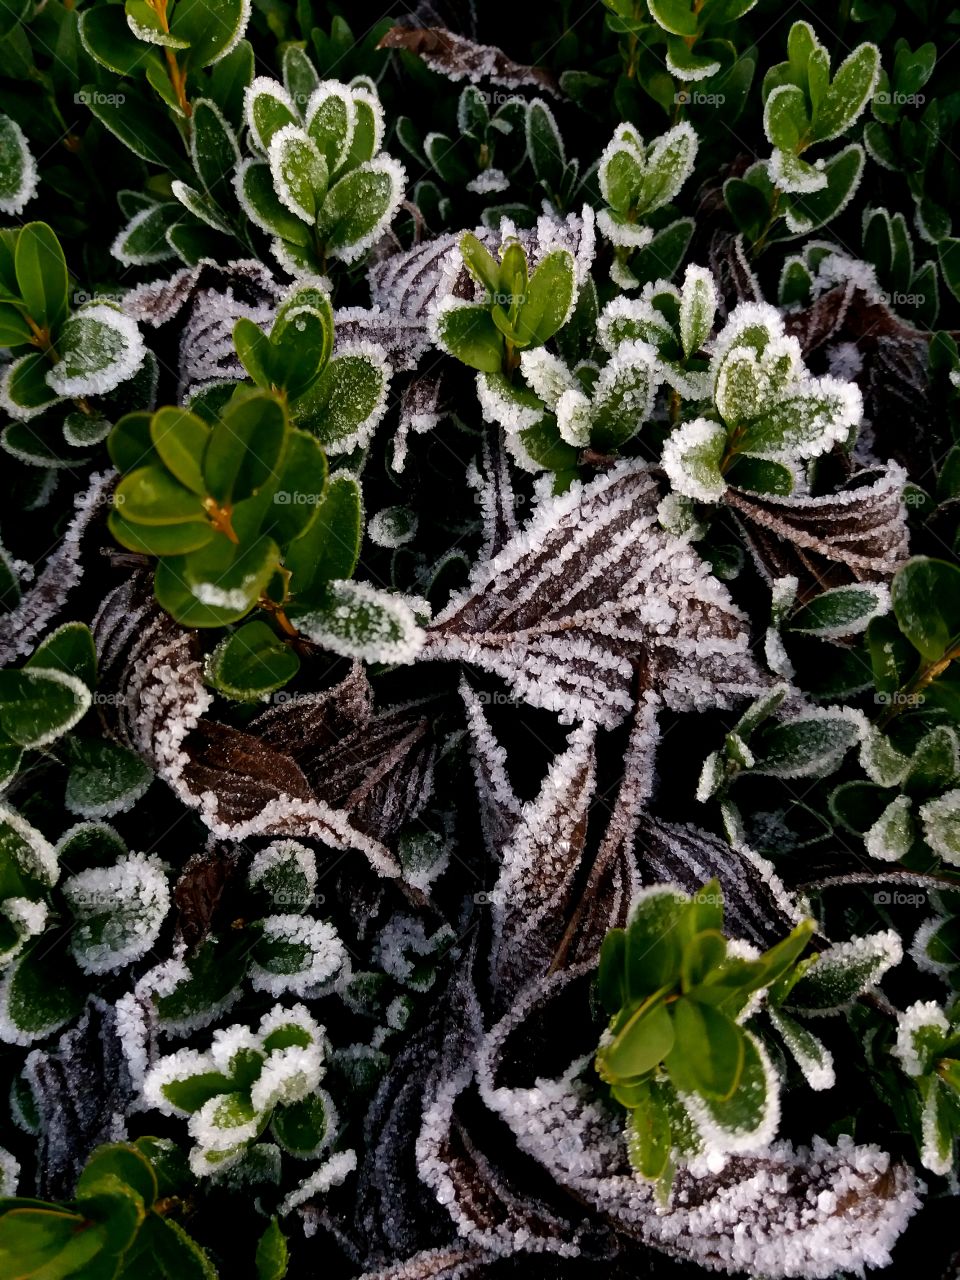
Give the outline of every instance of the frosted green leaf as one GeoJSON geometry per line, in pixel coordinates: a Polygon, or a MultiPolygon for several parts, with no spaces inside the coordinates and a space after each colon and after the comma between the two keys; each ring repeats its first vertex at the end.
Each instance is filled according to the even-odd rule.
{"type": "Polygon", "coordinates": [[[152,781],[153,773],[140,757],[118,745],[95,739],[73,739],[69,745],[70,770],[63,800],[68,811],[87,819],[108,817],[130,810],[143,795],[152,781]]]}
{"type": "Polygon", "coordinates": [[[183,181],[174,178],[171,184],[171,191],[178,201],[191,213],[204,224],[214,230],[228,235],[233,234],[229,224],[207,197],[183,181]]]}
{"type": "Polygon", "coordinates": [[[846,208],[858,188],[862,176],[865,160],[863,148],[858,143],[853,143],[823,163],[827,181],[823,188],[809,193],[787,195],[785,201],[784,214],[789,231],[795,235],[807,234],[829,223],[846,208]]]}
{"type": "Polygon", "coordinates": [[[271,140],[268,153],[268,160],[276,194],[285,207],[306,223],[312,225],[316,214],[318,202],[323,197],[327,183],[327,163],[309,136],[298,125],[287,125],[280,129],[271,140]]]}
{"type": "Polygon", "coordinates": [[[316,381],[296,403],[293,411],[298,425],[314,434],[323,446],[338,452],[348,452],[359,444],[365,444],[378,424],[385,410],[390,370],[380,350],[366,344],[356,349],[345,348],[327,364],[316,381]]]}
{"type": "Polygon", "coordinates": [[[47,381],[56,393],[63,396],[102,395],[114,389],[133,375],[144,361],[146,348],[135,321],[108,304],[94,303],[74,313],[63,326],[58,337],[59,360],[47,374],[47,381]]]}
{"type": "Polygon", "coordinates": [[[683,425],[670,434],[663,448],[662,463],[674,491],[697,501],[717,502],[726,490],[726,483],[720,471],[720,463],[727,447],[727,432],[723,426],[709,419],[699,418],[683,425]]]}
{"type": "Polygon", "coordinates": [[[880,56],[878,48],[872,44],[864,43],[851,52],[837,70],[832,82],[814,111],[812,136],[815,141],[826,141],[838,137],[855,123],[874,93],[880,71],[880,56]]]}
{"type": "Polygon", "coordinates": [[[830,639],[862,633],[872,619],[885,613],[889,607],[889,594],[885,586],[874,584],[858,584],[835,588],[823,592],[795,612],[790,619],[790,629],[830,639]]]}
{"type": "Polygon", "coordinates": [[[717,305],[717,293],[712,273],[707,269],[690,265],[686,271],[680,297],[679,332],[684,355],[689,358],[703,346],[712,331],[717,305]]]}
{"type": "Polygon", "coordinates": [[[19,671],[8,669],[0,671],[0,725],[6,738],[23,747],[43,747],[54,741],[78,722],[91,706],[91,691],[81,679],[56,669],[31,668],[19,671]]]}
{"type": "Polygon", "coordinates": [[[37,167],[26,138],[20,126],[8,116],[0,114],[0,213],[8,215],[19,215],[35,194],[38,181],[37,167]]]}
{"type": "Polygon", "coordinates": [[[295,615],[296,625],[308,639],[345,657],[358,658],[368,662],[403,663],[412,661],[424,642],[424,634],[409,603],[401,597],[392,595],[361,582],[335,581],[327,583],[321,603],[295,615]]]}
{"type": "Polygon", "coordinates": [[[860,995],[877,985],[885,973],[902,960],[902,944],[899,936],[893,929],[862,937],[857,937],[836,944],[819,954],[790,992],[787,1003],[790,1008],[813,1014],[837,1013],[847,1007],[860,995]]]}
{"type": "Polygon", "coordinates": [[[328,191],[317,218],[318,230],[328,253],[348,263],[353,262],[375,243],[399,207],[406,178],[403,166],[390,156],[383,155],[362,165],[341,179],[328,191]]]}
{"type": "Polygon", "coordinates": [[[923,804],[920,809],[924,838],[933,850],[950,865],[960,865],[960,790],[951,790],[940,797],[923,804]]]}
{"type": "Polygon", "coordinates": [[[773,89],[766,101],[764,112],[764,129],[767,139],[773,147],[788,153],[796,153],[809,128],[805,94],[797,85],[785,84],[773,89]]]}
{"type": "Polygon", "coordinates": [[[269,165],[265,162],[246,160],[239,165],[234,178],[234,188],[240,205],[246,215],[255,225],[287,242],[302,246],[308,245],[311,238],[310,230],[299,216],[292,213],[281,201],[275,191],[269,165]]]}
{"type": "Polygon", "coordinates": [[[356,105],[348,87],[335,81],[324,81],[319,84],[308,102],[305,114],[306,128],[308,134],[326,160],[331,174],[336,173],[341,167],[351,148],[357,115],[356,105]]]}
{"type": "Polygon", "coordinates": [[[240,160],[240,150],[232,127],[224,116],[219,106],[209,98],[198,98],[192,104],[193,110],[190,137],[190,155],[196,173],[206,191],[216,200],[222,199],[229,179],[240,160]]]}
{"type": "Polygon", "coordinates": [[[62,881],[61,890],[75,920],[70,939],[70,948],[81,969],[86,973],[99,974],[129,964],[145,955],[154,944],[170,905],[170,893],[166,875],[157,855],[128,854],[111,866],[89,868],[62,881]]]}
{"type": "Polygon", "coordinates": [[[648,215],[672,201],[692,172],[697,152],[698,140],[692,125],[685,121],[675,126],[652,143],[647,154],[645,170],[639,202],[639,211],[644,215],[648,215]]]}
{"type": "Polygon", "coordinates": [[[859,740],[859,725],[855,718],[841,710],[809,712],[764,730],[762,740],[752,744],[757,757],[754,772],[782,778],[794,778],[826,775],[837,768],[846,753],[859,740]]]}
{"type": "Polygon", "coordinates": [[[124,266],[149,265],[176,256],[166,237],[167,231],[183,217],[182,206],[177,202],[165,202],[151,205],[136,213],[117,235],[111,245],[111,252],[124,266]]]}
{"type": "Polygon", "coordinates": [[[267,77],[260,76],[255,78],[245,91],[244,100],[244,116],[254,142],[260,151],[266,153],[275,134],[282,128],[289,125],[300,125],[300,120],[295,105],[283,87],[275,81],[267,77]]]}
{"type": "Polygon", "coordinates": [[[722,1153],[750,1150],[767,1145],[775,1136],[779,1120],[779,1079],[760,1041],[751,1032],[744,1032],[744,1062],[738,1085],[732,1096],[724,1101],[688,1094],[681,1095],[681,1099],[696,1127],[706,1150],[722,1153]]]}
{"type": "Polygon", "coordinates": [[[907,855],[917,835],[911,809],[912,803],[908,796],[898,796],[890,802],[881,815],[865,834],[864,839],[867,852],[870,856],[884,861],[895,862],[907,855]]]}
{"type": "Polygon", "coordinates": [[[245,702],[264,700],[269,694],[282,687],[297,673],[300,663],[294,650],[281,642],[273,630],[263,621],[251,621],[221,641],[208,657],[205,666],[205,680],[226,697],[245,702]]]}
{"type": "Polygon", "coordinates": [[[836,1078],[833,1057],[822,1041],[804,1026],[781,1011],[772,1008],[767,1012],[770,1020],[782,1038],[784,1044],[803,1074],[809,1087],[817,1091],[833,1087],[836,1078]]]}

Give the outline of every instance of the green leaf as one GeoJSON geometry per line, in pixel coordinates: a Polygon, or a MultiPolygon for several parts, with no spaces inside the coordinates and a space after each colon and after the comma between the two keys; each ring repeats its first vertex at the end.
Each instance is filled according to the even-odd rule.
{"type": "Polygon", "coordinates": [[[35,193],[37,181],[37,167],[26,138],[20,126],[6,115],[0,114],[0,212],[9,216],[19,214],[35,193]]]}
{"type": "Polygon", "coordinates": [[[289,1105],[277,1107],[273,1114],[272,1131],[281,1147],[286,1151],[301,1158],[305,1158],[315,1155],[323,1143],[327,1128],[327,1117],[322,1096],[315,1093],[300,1101],[289,1105]]]}
{"type": "Polygon", "coordinates": [[[268,160],[275,191],[282,204],[296,216],[309,225],[313,226],[318,203],[323,197],[327,187],[328,174],[327,163],[311,138],[299,126],[287,125],[274,136],[269,147],[268,160]]]}
{"type": "Polygon", "coordinates": [[[58,361],[46,376],[49,384],[59,395],[79,397],[90,395],[102,395],[113,390],[137,371],[144,360],[145,348],[135,322],[110,305],[95,303],[72,314],[61,327],[57,341],[58,361]]]}
{"type": "Polygon", "coordinates": [[[835,944],[829,949],[819,953],[790,991],[786,1003],[791,1008],[822,1013],[840,1011],[879,981],[889,968],[899,962],[902,952],[899,938],[892,930],[835,944]]]}
{"type": "Polygon", "coordinates": [[[259,537],[247,547],[237,546],[220,537],[202,549],[183,556],[162,559],[158,564],[155,577],[155,589],[158,601],[176,620],[189,627],[223,626],[239,620],[254,607],[279,565],[279,548],[271,538],[259,537]]]}
{"type": "Polygon", "coordinates": [[[172,477],[166,469],[159,465],[150,465],[138,468],[123,477],[117,487],[114,497],[115,508],[125,521],[149,525],[178,525],[184,523],[207,523],[207,516],[202,501],[172,477]]]}
{"type": "Polygon", "coordinates": [[[875,45],[864,43],[853,50],[839,67],[830,86],[814,111],[813,124],[813,141],[825,141],[838,137],[853,125],[873,95],[880,68],[880,53],[875,45]]]}
{"type": "Polygon", "coordinates": [[[381,156],[362,165],[335,183],[327,193],[317,217],[317,229],[328,254],[348,263],[355,261],[375,242],[400,203],[405,175],[402,167],[389,156],[381,156]]]}
{"type": "Polygon", "coordinates": [[[721,1099],[700,1095],[698,1107],[692,1109],[692,1117],[707,1141],[717,1142],[727,1149],[748,1149],[767,1140],[766,1132],[776,1114],[778,1083],[775,1073],[763,1055],[756,1037],[749,1032],[740,1031],[744,1052],[743,1063],[737,1086],[728,1098],[721,1099]]]}
{"type": "Polygon", "coordinates": [[[32,222],[22,228],[16,244],[15,265],[17,284],[30,316],[39,327],[54,333],[66,316],[68,301],[68,273],[62,248],[53,230],[46,223],[32,222]]]}
{"type": "Polygon", "coordinates": [[[157,453],[167,468],[180,483],[193,493],[202,497],[207,493],[202,469],[205,451],[211,438],[211,430],[202,420],[188,410],[172,406],[159,409],[153,416],[150,427],[151,441],[157,453]]]}
{"type": "Polygon", "coordinates": [[[598,980],[598,989],[601,1003],[605,1011],[611,1016],[618,1012],[627,999],[626,982],[626,971],[627,937],[625,929],[613,928],[606,933],[600,950],[598,980]]]}
{"type": "Polygon", "coordinates": [[[61,1277],[84,1275],[84,1268],[103,1250],[105,1233],[103,1227],[95,1225],[81,1215],[51,1205],[45,1208],[13,1208],[0,1215],[0,1273],[26,1280],[34,1276],[57,1280],[61,1277]]]}
{"type": "Polygon", "coordinates": [[[236,321],[233,332],[234,345],[244,369],[249,377],[259,386],[268,390],[273,386],[272,369],[272,352],[270,340],[258,324],[247,317],[241,317],[236,321]]]}
{"type": "Polygon", "coordinates": [[[95,689],[97,677],[97,655],[92,633],[87,625],[79,622],[65,623],[48,635],[25,664],[25,669],[38,668],[63,672],[82,681],[91,691],[95,689]]]}
{"type": "Polygon", "coordinates": [[[859,731],[855,721],[840,714],[831,715],[825,712],[810,712],[799,718],[781,723],[764,729],[755,749],[757,760],[753,771],[775,777],[792,778],[827,775],[838,767],[845,754],[858,741],[859,731]]]}
{"type": "Polygon", "coordinates": [[[865,630],[871,620],[887,610],[887,592],[869,584],[859,584],[854,586],[834,588],[823,592],[794,613],[790,620],[790,629],[826,638],[837,638],[860,633],[865,630]]]}
{"type": "Polygon", "coordinates": [[[277,472],[286,442],[287,424],[283,407],[275,397],[258,391],[249,391],[235,397],[226,408],[210,437],[203,463],[204,482],[208,493],[221,505],[236,503],[257,493],[277,472]]]}
{"type": "Polygon", "coordinates": [[[240,701],[258,701],[283,686],[296,675],[300,665],[297,655],[289,646],[282,643],[268,625],[261,621],[253,621],[246,624],[222,641],[207,659],[205,674],[207,682],[227,697],[240,701]]]}
{"type": "Polygon", "coordinates": [[[284,86],[295,105],[305,109],[311,96],[320,84],[319,76],[306,52],[298,45],[290,43],[284,50],[282,64],[282,74],[284,86]]]}
{"type": "Polygon", "coordinates": [[[658,1003],[648,1010],[632,1015],[615,1035],[612,1043],[601,1048],[598,1055],[605,1077],[609,1079],[629,1079],[643,1075],[652,1070],[670,1054],[675,1042],[674,1023],[664,1003],[658,1003]]]}
{"type": "Polygon", "coordinates": [[[273,351],[271,365],[274,382],[285,389],[290,400],[296,400],[308,391],[328,363],[333,343],[333,317],[328,297],[322,294],[322,305],[318,306],[307,303],[284,306],[278,314],[271,331],[270,340],[273,351]]]}
{"type": "Polygon", "coordinates": [[[263,517],[262,531],[272,537],[284,548],[301,535],[312,525],[324,500],[328,471],[326,456],[316,439],[306,431],[291,428],[279,476],[271,494],[269,511],[263,517]]]}
{"type": "Polygon", "coordinates": [[[279,1226],[278,1220],[275,1216],[258,1242],[255,1258],[257,1273],[257,1280],[282,1280],[286,1275],[289,1262],[289,1256],[286,1239],[279,1226]]]}
{"type": "Polygon", "coordinates": [[[191,118],[190,151],[194,168],[204,188],[215,201],[222,202],[227,194],[229,180],[240,159],[240,153],[234,131],[215,102],[206,98],[198,98],[192,103],[193,113],[191,118]]]}
{"type": "Polygon", "coordinates": [[[253,223],[265,231],[295,245],[307,246],[311,239],[310,228],[284,206],[276,195],[269,166],[266,162],[245,160],[239,170],[239,197],[243,210],[253,223]]]}
{"type": "Polygon", "coordinates": [[[321,596],[308,607],[289,611],[288,615],[308,639],[345,657],[358,658],[367,662],[401,663],[410,661],[423,643],[423,636],[410,605],[404,600],[364,583],[335,581],[327,583],[321,596]]]}
{"type": "Polygon", "coordinates": [[[136,553],[153,556],[179,556],[206,546],[219,535],[209,522],[189,522],[166,525],[149,525],[127,521],[115,510],[108,514],[108,526],[113,537],[125,548],[136,553]]]}
{"type": "Polygon", "coordinates": [[[30,1042],[48,1035],[79,1015],[86,999],[86,990],[80,986],[76,969],[60,945],[52,947],[42,939],[17,959],[9,973],[4,1003],[0,1015],[30,1042]]]}
{"type": "Polygon", "coordinates": [[[632,1166],[642,1177],[654,1181],[660,1178],[669,1163],[672,1144],[672,1133],[669,1110],[663,1098],[664,1087],[655,1081],[637,1086],[637,1103],[632,1112],[627,1136],[628,1152],[632,1166]]]}
{"type": "Polygon", "coordinates": [[[171,33],[177,38],[189,42],[189,64],[194,69],[209,66],[229,53],[243,35],[249,15],[249,10],[242,0],[177,0],[170,26],[171,33]]]}
{"type": "Polygon", "coordinates": [[[498,261],[474,234],[468,232],[463,235],[459,243],[460,251],[467,268],[477,281],[492,295],[499,291],[500,265],[498,261]]]}
{"type": "Polygon", "coordinates": [[[549,193],[556,193],[560,190],[566,167],[566,159],[563,140],[552,113],[543,101],[537,99],[528,105],[525,122],[527,150],[535,177],[549,193]]]}
{"type": "Polygon", "coordinates": [[[6,738],[23,747],[42,747],[54,741],[79,721],[92,704],[90,691],[82,680],[61,670],[36,667],[19,671],[8,669],[0,671],[0,725],[6,738]]]}
{"type": "Polygon", "coordinates": [[[284,558],[285,566],[292,574],[291,589],[298,600],[310,599],[320,585],[329,581],[351,578],[359,557],[362,534],[362,502],[359,484],[353,476],[341,472],[331,478],[322,502],[318,506],[316,518],[307,531],[288,545],[284,558]]]}
{"type": "Polygon", "coordinates": [[[796,153],[809,128],[805,95],[799,87],[792,85],[783,85],[776,88],[767,99],[764,111],[764,131],[771,145],[789,154],[796,153]]]}
{"type": "Polygon", "coordinates": [[[125,86],[122,104],[111,100],[119,95],[104,94],[94,85],[89,85],[80,90],[82,98],[95,118],[137,156],[146,161],[177,173],[183,169],[183,150],[175,127],[165,112],[147,95],[125,86]]]}
{"type": "Polygon", "coordinates": [[[927,663],[937,663],[960,642],[960,568],[945,561],[923,557],[914,557],[895,574],[891,587],[891,598],[895,616],[902,632],[927,663]]]}
{"type": "Polygon", "coordinates": [[[107,447],[112,462],[121,474],[128,473],[140,467],[159,464],[160,459],[153,446],[151,432],[152,414],[145,411],[138,411],[123,416],[114,426],[107,440],[107,447]]]}
{"type": "Polygon", "coordinates": [[[504,340],[485,305],[478,303],[463,303],[447,307],[438,314],[436,323],[439,342],[443,349],[469,367],[488,373],[499,372],[503,360],[504,340]]]}
{"type": "Polygon", "coordinates": [[[292,408],[299,425],[313,433],[324,447],[336,452],[346,452],[363,442],[367,432],[379,419],[386,397],[387,381],[386,368],[365,355],[345,353],[330,360],[314,383],[292,408]]]}
{"type": "Polygon", "coordinates": [[[74,739],[69,744],[70,770],[64,796],[65,807],[72,813],[88,818],[104,818],[128,811],[145,792],[153,778],[151,769],[134,753],[116,744],[96,739],[74,739]]]}
{"type": "Polygon", "coordinates": [[[679,927],[689,908],[689,898],[675,890],[668,888],[655,888],[644,894],[636,903],[627,928],[627,952],[626,985],[630,1002],[640,1002],[665,986],[673,986],[679,978],[683,940],[679,927]]]}
{"type": "Polygon", "coordinates": [[[567,250],[553,250],[543,257],[527,283],[524,301],[515,325],[523,346],[540,346],[558,331],[569,316],[576,291],[573,255],[567,250]]]}
{"type": "Polygon", "coordinates": [[[152,1207],[158,1196],[157,1179],[152,1166],[146,1156],[135,1147],[126,1143],[116,1143],[98,1147],[89,1158],[77,1182],[76,1191],[77,1198],[83,1200],[88,1194],[97,1194],[99,1185],[106,1179],[116,1179],[132,1188],[148,1210],[152,1207]]]}
{"type": "Polygon", "coordinates": [[[788,228],[795,235],[806,234],[826,225],[844,209],[852,198],[860,182],[865,160],[863,148],[858,143],[852,143],[825,162],[823,171],[827,178],[827,185],[820,190],[807,194],[791,194],[785,197],[785,215],[788,228]]]}
{"type": "Polygon", "coordinates": [[[721,1100],[730,1098],[736,1089],[744,1066],[746,1053],[746,1038],[737,1024],[725,1014],[708,1004],[685,997],[676,1001],[673,1010],[675,1044],[665,1064],[675,1086],[683,1092],[695,1092],[703,1097],[721,1100]]]}

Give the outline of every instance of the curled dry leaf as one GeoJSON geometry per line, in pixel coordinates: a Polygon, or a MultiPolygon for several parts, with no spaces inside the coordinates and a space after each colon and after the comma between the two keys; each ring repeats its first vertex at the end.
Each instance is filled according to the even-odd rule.
{"type": "Polygon", "coordinates": [[[484,81],[510,88],[532,85],[554,94],[559,94],[559,87],[552,73],[544,68],[517,64],[497,47],[479,43],[445,29],[436,27],[410,27],[397,25],[386,32],[378,47],[388,49],[402,49],[416,55],[432,70],[454,81],[468,80],[473,83],[484,81]]]}

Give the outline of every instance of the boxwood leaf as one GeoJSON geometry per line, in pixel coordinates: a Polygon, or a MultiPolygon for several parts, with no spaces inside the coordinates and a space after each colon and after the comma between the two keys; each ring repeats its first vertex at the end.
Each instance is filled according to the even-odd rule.
{"type": "Polygon", "coordinates": [[[255,701],[284,686],[299,670],[300,663],[296,653],[281,641],[267,624],[261,621],[251,621],[223,640],[209,656],[205,666],[206,681],[224,695],[239,701],[255,701]]]}

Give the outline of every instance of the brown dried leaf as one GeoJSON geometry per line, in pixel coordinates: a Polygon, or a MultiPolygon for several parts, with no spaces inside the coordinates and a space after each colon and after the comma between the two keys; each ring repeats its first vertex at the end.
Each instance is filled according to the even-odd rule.
{"type": "Polygon", "coordinates": [[[585,486],[543,503],[528,526],[493,559],[478,566],[466,592],[454,599],[428,630],[422,657],[462,661],[503,676],[523,700],[558,713],[565,724],[581,719],[615,726],[633,706],[634,671],[640,669],[640,689],[655,692],[666,705],[678,710],[722,706],[769,685],[750,655],[747,620],[689,545],[667,535],[657,523],[658,489],[645,463],[624,462],[585,486]]]}
{"type": "Polygon", "coordinates": [[[455,82],[465,79],[473,83],[486,81],[509,88],[518,88],[524,85],[533,85],[559,96],[559,87],[552,73],[544,68],[517,64],[497,47],[481,44],[443,28],[434,27],[416,28],[394,25],[381,39],[378,48],[402,49],[417,56],[432,70],[455,82]]]}
{"type": "Polygon", "coordinates": [[[735,512],[758,568],[770,580],[787,575],[797,576],[802,599],[823,589],[855,581],[887,581],[909,554],[906,512],[902,497],[906,475],[895,462],[854,477],[846,488],[835,494],[815,497],[798,495],[788,497],[760,496],[729,488],[723,500],[735,512]]]}

